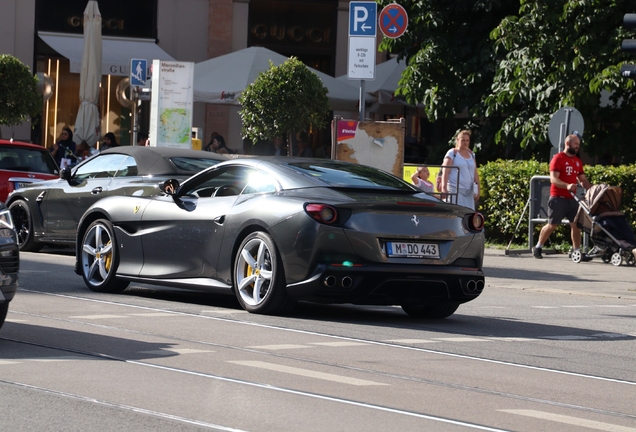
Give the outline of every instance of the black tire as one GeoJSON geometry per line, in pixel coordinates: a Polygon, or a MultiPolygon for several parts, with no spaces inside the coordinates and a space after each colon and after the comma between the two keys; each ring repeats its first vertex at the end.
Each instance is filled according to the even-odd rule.
{"type": "Polygon", "coordinates": [[[243,308],[252,313],[275,315],[287,312],[294,307],[295,301],[289,298],[286,291],[285,277],[282,262],[272,239],[269,235],[263,232],[255,232],[248,235],[242,242],[237,252],[234,262],[234,288],[237,299],[243,308]]]}
{"type": "Polygon", "coordinates": [[[3,304],[0,304],[0,329],[1,329],[4,323],[8,312],[9,302],[5,301],[3,304]]]}
{"type": "Polygon", "coordinates": [[[44,246],[35,240],[33,230],[33,221],[28,204],[22,200],[16,200],[10,204],[9,208],[16,232],[17,236],[19,249],[26,252],[37,252],[44,246]]]}
{"type": "Polygon", "coordinates": [[[402,309],[411,317],[416,318],[437,319],[441,319],[449,317],[459,308],[459,304],[455,303],[445,303],[441,304],[424,306],[425,305],[405,304],[401,305],[402,309]]]}
{"type": "Polygon", "coordinates": [[[80,254],[80,264],[82,276],[87,287],[95,292],[118,293],[124,291],[129,284],[129,281],[121,280],[115,277],[119,262],[119,257],[114,230],[111,222],[105,219],[99,219],[90,224],[82,239],[80,254]]]}

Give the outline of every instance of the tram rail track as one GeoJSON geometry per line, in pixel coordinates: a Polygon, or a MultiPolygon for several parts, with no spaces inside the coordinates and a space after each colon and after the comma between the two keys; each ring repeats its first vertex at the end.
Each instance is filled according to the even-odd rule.
{"type": "MultiPolygon", "coordinates": [[[[425,379],[407,374],[391,373],[333,362],[320,361],[300,356],[235,345],[224,344],[190,338],[177,337],[165,333],[144,331],[118,326],[99,324],[76,319],[62,318],[25,312],[12,312],[17,314],[36,318],[105,329],[112,331],[167,339],[182,343],[200,344],[204,346],[253,353],[270,357],[301,362],[368,374],[372,376],[429,385],[470,392],[480,395],[486,395],[568,409],[618,418],[636,420],[636,415],[627,413],[518,394],[435,380],[425,379]]],[[[33,290],[24,290],[33,293],[40,294],[157,312],[169,313],[197,319],[213,320],[240,325],[263,327],[271,329],[381,346],[394,349],[402,349],[436,355],[534,370],[553,374],[570,375],[585,379],[604,381],[629,386],[635,386],[636,382],[535,366],[478,357],[432,349],[366,339],[355,338],[259,323],[224,317],[202,315],[165,308],[150,307],[70,295],[44,292],[33,290]]],[[[362,401],[341,398],[262,383],[207,373],[201,371],[170,367],[149,362],[53,344],[44,344],[23,339],[8,338],[0,335],[0,340],[44,348],[106,360],[123,362],[149,368],[155,368],[182,374],[194,375],[209,379],[220,380],[248,386],[256,386],[273,391],[292,393],[298,395],[333,401],[345,404],[363,406],[376,410],[386,411],[444,422],[453,422],[457,420],[433,416],[426,413],[403,410],[388,406],[369,404],[362,401]]],[[[483,430],[501,430],[484,425],[473,425],[467,422],[465,426],[483,430]]],[[[13,382],[9,384],[21,385],[21,383],[13,382]]]]}

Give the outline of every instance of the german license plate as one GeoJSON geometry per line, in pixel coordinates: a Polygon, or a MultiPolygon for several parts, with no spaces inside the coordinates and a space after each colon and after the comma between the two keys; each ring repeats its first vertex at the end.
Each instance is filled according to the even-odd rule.
{"type": "Polygon", "coordinates": [[[439,258],[439,248],[438,244],[435,244],[412,242],[405,243],[401,242],[387,242],[386,246],[387,248],[387,255],[390,257],[416,257],[439,258]]]}

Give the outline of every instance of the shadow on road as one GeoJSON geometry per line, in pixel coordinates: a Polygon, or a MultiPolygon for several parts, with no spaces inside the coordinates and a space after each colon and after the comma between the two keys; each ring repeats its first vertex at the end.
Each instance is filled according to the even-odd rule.
{"type": "Polygon", "coordinates": [[[60,350],[66,351],[66,356],[78,356],[83,355],[100,358],[106,360],[140,360],[175,356],[179,354],[169,349],[179,344],[151,343],[132,339],[107,336],[92,332],[86,332],[8,321],[4,325],[0,334],[0,359],[7,360],[21,360],[25,359],[34,360],[60,357],[60,350]]]}

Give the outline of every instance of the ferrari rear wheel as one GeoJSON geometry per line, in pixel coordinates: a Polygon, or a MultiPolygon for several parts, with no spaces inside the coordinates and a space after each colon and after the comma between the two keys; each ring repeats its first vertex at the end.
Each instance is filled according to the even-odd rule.
{"type": "Polygon", "coordinates": [[[19,249],[22,251],[38,252],[42,247],[42,245],[37,243],[34,238],[32,217],[27,202],[21,200],[17,200],[10,204],[9,208],[16,232],[17,236],[19,249]]]}
{"type": "Polygon", "coordinates": [[[84,280],[89,289],[96,292],[118,293],[124,291],[130,282],[120,280],[115,277],[116,272],[119,262],[118,250],[116,246],[116,241],[113,226],[110,221],[104,219],[100,219],[93,222],[86,231],[82,240],[82,245],[80,261],[82,274],[84,280]]]}
{"type": "Polygon", "coordinates": [[[446,303],[429,306],[411,304],[406,304],[400,305],[404,311],[410,316],[414,318],[442,319],[451,316],[458,308],[460,304],[454,303],[446,303]]]}
{"type": "Polygon", "coordinates": [[[234,287],[237,298],[242,307],[249,312],[263,314],[278,314],[290,310],[296,303],[287,296],[283,266],[272,238],[264,232],[255,232],[248,235],[241,244],[234,261],[234,287]]]}

